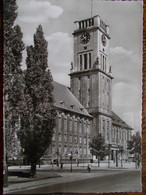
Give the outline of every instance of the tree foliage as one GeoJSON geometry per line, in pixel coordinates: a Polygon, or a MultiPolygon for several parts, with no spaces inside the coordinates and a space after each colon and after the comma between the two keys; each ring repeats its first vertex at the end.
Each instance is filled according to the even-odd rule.
{"type": "Polygon", "coordinates": [[[132,139],[127,142],[127,149],[129,149],[130,154],[132,154],[137,155],[135,154],[140,155],[141,155],[142,144],[141,141],[141,137],[139,133],[140,132],[135,132],[137,133],[130,138],[132,139]]]}
{"type": "Polygon", "coordinates": [[[22,41],[22,36],[23,36],[20,28],[18,25],[14,26],[14,23],[17,16],[17,9],[16,0],[6,0],[4,1],[3,2],[3,10],[4,32],[4,64],[3,68],[4,76],[4,117],[4,123],[6,138],[6,146],[7,156],[10,157],[15,156],[15,152],[17,143],[15,139],[15,135],[17,128],[16,122],[18,118],[19,112],[20,103],[22,99],[22,94],[23,92],[21,83],[22,77],[21,65],[22,59],[22,52],[24,48],[24,45],[22,41]]]}
{"type": "MultiPolygon", "coordinates": [[[[92,142],[89,143],[90,149],[91,154],[96,156],[97,158],[98,156],[98,160],[102,157],[106,155],[106,147],[104,137],[103,138],[102,134],[98,134],[96,138],[95,136],[92,141],[92,142]]],[[[99,160],[98,163],[99,165],[99,160]]]]}
{"type": "Polygon", "coordinates": [[[56,113],[54,105],[53,88],[53,81],[49,68],[47,71],[47,63],[48,65],[47,59],[48,55],[47,50],[47,42],[44,38],[44,36],[41,25],[36,30],[34,37],[34,46],[27,47],[27,57],[26,61],[27,65],[27,69],[24,74],[24,82],[25,86],[24,91],[24,100],[21,106],[22,113],[21,114],[21,127],[18,136],[19,136],[22,148],[24,148],[24,153],[27,158],[31,163],[31,168],[32,174],[35,174],[35,170],[37,162],[42,156],[51,143],[53,132],[55,125],[55,119],[56,113]]]}

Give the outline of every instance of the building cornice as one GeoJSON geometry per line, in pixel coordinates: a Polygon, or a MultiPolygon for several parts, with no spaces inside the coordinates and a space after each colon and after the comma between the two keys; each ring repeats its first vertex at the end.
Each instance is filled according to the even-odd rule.
{"type": "Polygon", "coordinates": [[[112,114],[108,114],[103,112],[95,111],[96,112],[92,111],[94,112],[90,112],[90,116],[91,114],[94,118],[94,115],[102,115],[108,117],[112,119],[112,114]]]}
{"type": "Polygon", "coordinates": [[[106,73],[99,68],[95,68],[97,69],[92,69],[88,70],[90,69],[86,70],[73,72],[68,75],[71,76],[84,76],[88,74],[89,75],[95,73],[101,72],[102,73],[108,77],[112,79],[115,78],[110,75],[106,73]]]}
{"type": "Polygon", "coordinates": [[[81,115],[87,118],[90,118],[91,121],[93,118],[90,114],[86,115],[86,114],[75,111],[64,107],[64,108],[56,105],[55,106],[58,110],[63,111],[65,112],[74,114],[79,116],[80,115],[81,115]]]}
{"type": "Polygon", "coordinates": [[[104,30],[103,31],[101,27],[97,26],[92,26],[94,27],[91,27],[80,29],[75,30],[72,34],[75,35],[85,32],[85,31],[88,32],[95,30],[97,30],[97,29],[101,31],[108,39],[112,39],[111,38],[104,30]]]}
{"type": "Polygon", "coordinates": [[[112,125],[115,126],[119,127],[126,130],[134,130],[132,128],[124,126],[125,125],[115,123],[115,121],[114,123],[112,118],[112,125]]]}

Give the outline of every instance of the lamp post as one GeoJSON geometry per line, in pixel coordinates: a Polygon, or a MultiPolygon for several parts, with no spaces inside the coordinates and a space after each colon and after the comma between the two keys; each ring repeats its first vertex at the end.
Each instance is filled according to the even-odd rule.
{"type": "Polygon", "coordinates": [[[67,155],[70,157],[71,165],[71,173],[72,171],[72,150],[71,153],[67,155]]]}
{"type": "Polygon", "coordinates": [[[110,149],[111,145],[109,143],[108,145],[108,168],[110,168],[110,149]]]}
{"type": "Polygon", "coordinates": [[[116,167],[118,167],[118,150],[116,150],[116,167]]]}
{"type": "Polygon", "coordinates": [[[57,153],[56,151],[57,157],[57,166],[59,166],[59,148],[57,148],[57,153]]]}
{"type": "Polygon", "coordinates": [[[76,161],[78,167],[79,162],[78,164],[78,150],[75,151],[76,157],[76,161]]]}

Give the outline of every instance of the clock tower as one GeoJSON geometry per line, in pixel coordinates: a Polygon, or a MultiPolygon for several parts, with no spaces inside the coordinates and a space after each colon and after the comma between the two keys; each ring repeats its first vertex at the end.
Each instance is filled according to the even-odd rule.
{"type": "Polygon", "coordinates": [[[112,109],[111,92],[111,84],[113,78],[111,74],[111,68],[109,65],[109,42],[110,38],[109,33],[109,26],[104,23],[98,15],[94,16],[94,17],[79,21],[75,21],[76,28],[73,33],[74,39],[74,63],[72,64],[70,76],[71,84],[71,91],[81,103],[88,111],[93,117],[93,123],[92,132],[91,136],[95,136],[100,132],[105,138],[106,143],[110,143],[111,137],[111,128],[112,118],[111,113],[112,109]]]}

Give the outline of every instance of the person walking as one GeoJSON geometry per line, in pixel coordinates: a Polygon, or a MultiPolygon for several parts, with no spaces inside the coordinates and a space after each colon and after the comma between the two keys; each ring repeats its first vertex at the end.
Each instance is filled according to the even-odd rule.
{"type": "Polygon", "coordinates": [[[89,163],[87,169],[90,174],[91,169],[91,165],[89,163]]]}

